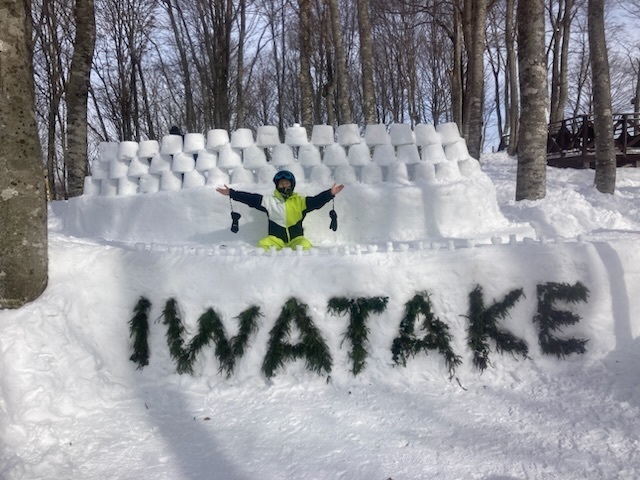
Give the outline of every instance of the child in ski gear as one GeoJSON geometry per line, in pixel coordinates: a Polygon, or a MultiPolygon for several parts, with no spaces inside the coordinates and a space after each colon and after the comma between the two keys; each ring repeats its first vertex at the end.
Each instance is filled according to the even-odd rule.
{"type": "Polygon", "coordinates": [[[293,174],[285,169],[276,173],[273,179],[276,188],[272,196],[267,196],[230,189],[227,185],[215,189],[220,193],[242,203],[266,213],[268,217],[268,235],[258,242],[258,246],[267,250],[274,246],[277,250],[287,247],[294,249],[300,245],[304,250],[309,249],[312,245],[303,235],[303,221],[307,213],[320,208],[330,201],[343,189],[344,185],[334,185],[329,189],[322,192],[315,196],[303,197],[294,192],[296,182],[293,174]]]}

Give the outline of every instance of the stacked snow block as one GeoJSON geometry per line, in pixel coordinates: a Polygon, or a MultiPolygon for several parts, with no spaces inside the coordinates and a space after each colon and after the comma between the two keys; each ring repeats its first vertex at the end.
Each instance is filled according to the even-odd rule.
{"type": "Polygon", "coordinates": [[[165,135],[161,140],[106,142],[100,144],[98,161],[92,163],[92,175],[85,179],[85,195],[125,196],[140,193],[150,193],[226,184],[270,183],[276,170],[285,169],[293,172],[299,184],[307,182],[326,184],[334,182],[345,184],[390,182],[403,184],[448,182],[475,175],[480,169],[478,162],[469,156],[465,140],[461,137],[455,122],[437,125],[419,124],[413,129],[407,124],[394,123],[388,127],[383,124],[367,125],[364,131],[356,124],[339,125],[336,132],[332,125],[314,125],[309,138],[305,128],[297,124],[286,129],[283,143],[275,126],[259,126],[254,137],[252,129],[240,128],[230,133],[223,129],[212,129],[206,134],[165,135]]]}

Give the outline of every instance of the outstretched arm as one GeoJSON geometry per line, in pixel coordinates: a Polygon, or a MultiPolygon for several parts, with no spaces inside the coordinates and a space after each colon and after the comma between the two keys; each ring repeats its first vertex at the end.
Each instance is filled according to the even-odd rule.
{"type": "Polygon", "coordinates": [[[344,187],[344,185],[338,185],[334,184],[330,189],[326,190],[315,196],[310,197],[306,197],[306,207],[307,211],[311,211],[316,210],[320,208],[333,199],[344,187]]]}
{"type": "Polygon", "coordinates": [[[229,196],[230,194],[230,189],[225,183],[224,187],[220,187],[216,188],[216,191],[226,196],[229,196]]]}
{"type": "Polygon", "coordinates": [[[334,197],[344,189],[344,185],[340,184],[341,185],[338,185],[334,183],[331,188],[331,193],[334,197]]]}

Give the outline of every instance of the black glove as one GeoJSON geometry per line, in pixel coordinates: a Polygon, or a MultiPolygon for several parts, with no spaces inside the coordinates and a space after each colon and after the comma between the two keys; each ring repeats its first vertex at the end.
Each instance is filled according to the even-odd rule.
{"type": "Polygon", "coordinates": [[[333,208],[329,213],[331,220],[330,226],[329,228],[334,231],[338,230],[337,229],[337,214],[333,208]]]}
{"type": "Polygon", "coordinates": [[[236,233],[238,232],[239,228],[238,222],[241,217],[241,214],[237,212],[231,212],[232,224],[231,228],[231,232],[236,233]]]}

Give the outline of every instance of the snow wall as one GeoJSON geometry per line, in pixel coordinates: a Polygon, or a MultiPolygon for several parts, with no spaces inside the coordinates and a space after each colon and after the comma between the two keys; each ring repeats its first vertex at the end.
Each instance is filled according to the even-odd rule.
{"type": "Polygon", "coordinates": [[[101,143],[99,159],[91,166],[92,175],[86,178],[84,197],[69,200],[63,219],[68,230],[78,236],[98,237],[121,242],[183,242],[228,243],[241,239],[255,244],[265,233],[265,215],[234,202],[234,209],[241,213],[240,235],[230,233],[229,199],[215,192],[215,187],[228,184],[236,189],[268,194],[273,191],[272,177],[278,169],[288,169],[296,175],[298,194],[313,195],[337,182],[348,186],[334,201],[339,220],[338,232],[329,231],[329,206],[308,216],[305,222],[305,234],[315,244],[375,243],[389,241],[421,241],[433,239],[466,239],[534,235],[529,225],[510,225],[499,211],[494,185],[481,170],[478,161],[471,157],[455,123],[437,125],[420,124],[413,129],[406,124],[369,125],[362,136],[358,125],[340,125],[336,131],[329,125],[314,125],[310,140],[304,127],[294,126],[287,129],[284,143],[280,142],[276,126],[259,127],[256,136],[248,129],[238,129],[230,134],[225,130],[216,129],[204,134],[167,135],[160,141],[101,143]],[[110,222],[104,222],[104,212],[109,212],[110,222]],[[181,200],[176,210],[176,194],[181,200]],[[168,231],[171,238],[163,238],[168,231]]]}

